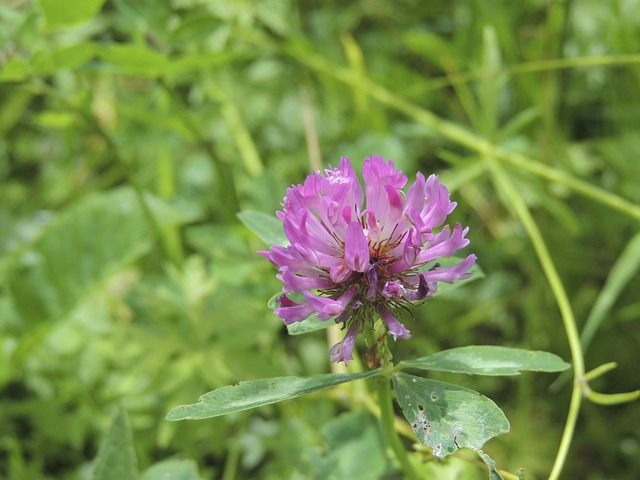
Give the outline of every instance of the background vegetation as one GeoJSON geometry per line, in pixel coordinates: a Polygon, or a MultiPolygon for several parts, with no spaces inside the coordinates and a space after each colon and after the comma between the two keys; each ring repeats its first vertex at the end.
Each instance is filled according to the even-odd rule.
{"type": "MultiPolygon", "coordinates": [[[[140,471],[164,459],[193,460],[202,478],[398,478],[384,457],[365,382],[268,407],[201,422],[168,423],[163,417],[175,405],[194,402],[204,392],[236,382],[270,376],[315,374],[330,371],[325,332],[290,338],[266,302],[280,287],[274,268],[254,252],[266,247],[235,218],[242,208],[274,214],[289,184],[301,182],[306,174],[347,156],[359,167],[369,153],[391,158],[411,177],[418,171],[438,173],[459,205],[452,219],[470,226],[469,239],[486,277],[425,304],[411,324],[413,339],[395,345],[398,360],[470,344],[492,344],[546,350],[572,360],[563,323],[551,288],[514,205],[514,197],[529,209],[556,266],[582,333],[586,370],[614,361],[619,367],[591,384],[598,391],[613,393],[638,389],[640,220],[640,5],[637,0],[400,2],[153,0],[8,0],[0,6],[0,479],[89,479],[99,444],[120,405],[130,418],[140,471]],[[515,187],[510,194],[496,178],[496,171],[515,187]]],[[[485,448],[504,470],[525,468],[530,479],[547,477],[558,448],[571,397],[571,378],[526,374],[514,379],[466,377],[453,380],[485,393],[506,411],[513,430],[485,448]]],[[[633,479],[640,473],[640,410],[637,403],[605,406],[584,402],[562,478],[633,479]]],[[[455,459],[438,466],[427,451],[423,459],[437,478],[486,478],[485,468],[455,459]]]]}

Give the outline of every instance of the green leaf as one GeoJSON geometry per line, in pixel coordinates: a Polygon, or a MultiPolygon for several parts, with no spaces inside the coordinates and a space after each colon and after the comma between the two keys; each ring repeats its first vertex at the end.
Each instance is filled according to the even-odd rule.
{"type": "Polygon", "coordinates": [[[119,409],[115,416],[109,431],[103,439],[99,449],[92,480],[134,480],[138,478],[136,461],[131,430],[125,410],[119,409]]]}
{"type": "Polygon", "coordinates": [[[582,348],[586,351],[593,337],[600,326],[607,316],[607,314],[623,290],[640,269],[640,233],[638,233],[630,241],[609,272],[607,279],[587,319],[581,336],[582,348]]]}
{"type": "Polygon", "coordinates": [[[485,25],[483,31],[482,75],[478,87],[478,96],[480,111],[482,114],[483,125],[482,126],[484,133],[491,137],[495,134],[498,124],[500,115],[501,99],[500,92],[503,91],[504,85],[507,79],[500,69],[502,62],[499,41],[496,31],[492,25],[485,25]]]}
{"type": "Polygon", "coordinates": [[[76,68],[94,57],[100,49],[99,45],[91,43],[83,43],[72,45],[59,48],[52,51],[41,51],[34,54],[31,63],[35,73],[42,75],[47,75],[60,70],[76,68]]]}
{"type": "Polygon", "coordinates": [[[477,450],[476,452],[488,467],[490,475],[488,480],[504,480],[497,470],[495,462],[490,456],[481,450],[477,450]]]}
{"type": "Polygon", "coordinates": [[[156,464],[152,466],[143,473],[140,480],[201,480],[196,462],[192,460],[170,459],[156,464]]]}
{"type": "Polygon", "coordinates": [[[228,130],[236,145],[246,172],[251,176],[256,176],[262,174],[264,170],[264,166],[257,148],[245,121],[237,105],[221,85],[215,85],[214,93],[210,94],[211,98],[220,102],[220,109],[222,116],[225,120],[228,130]]]}
{"type": "Polygon", "coordinates": [[[446,171],[440,175],[441,182],[446,185],[450,193],[452,193],[464,186],[475,180],[486,172],[484,162],[480,159],[468,159],[462,162],[457,155],[447,151],[438,152],[440,157],[446,157],[453,156],[451,163],[456,166],[446,171]]]}
{"type": "Polygon", "coordinates": [[[94,18],[98,13],[106,0],[84,0],[80,1],[72,0],[39,0],[39,4],[45,16],[47,26],[53,28],[72,25],[88,21],[94,18]]]}
{"type": "MultiPolygon", "coordinates": [[[[113,274],[132,263],[148,251],[154,239],[153,233],[138,201],[132,190],[125,188],[107,193],[94,195],[69,208],[48,227],[34,245],[12,260],[7,275],[7,284],[16,310],[25,321],[40,321],[59,317],[67,313],[88,294],[101,285],[113,274]]],[[[179,220],[179,214],[169,215],[165,204],[149,195],[146,200],[162,225],[179,220]]]]}
{"type": "MultiPolygon", "coordinates": [[[[2,102],[2,106],[0,109],[0,138],[4,138],[10,130],[20,122],[24,121],[24,112],[28,110],[30,104],[35,94],[22,86],[17,86],[13,87],[6,86],[4,91],[6,92],[2,102]]],[[[4,69],[0,67],[0,78],[4,74],[4,69]]]]}
{"type": "Polygon", "coordinates": [[[248,51],[226,51],[217,53],[189,53],[176,57],[172,57],[169,63],[163,71],[166,76],[172,76],[185,75],[197,70],[204,68],[214,68],[235,62],[253,58],[254,54],[248,51]]]}
{"type": "Polygon", "coordinates": [[[453,453],[460,448],[470,448],[478,451],[490,439],[509,431],[510,425],[501,409],[490,399],[475,391],[460,386],[397,372],[392,378],[396,399],[419,442],[433,449],[433,454],[437,457],[442,458],[453,453]]]}
{"type": "Polygon", "coordinates": [[[0,82],[17,82],[25,80],[30,75],[30,67],[24,59],[15,57],[17,58],[11,58],[1,65],[0,72],[0,82]]]}
{"type": "Polygon", "coordinates": [[[289,244],[288,240],[285,235],[283,229],[282,223],[278,218],[256,211],[246,210],[236,214],[241,222],[269,246],[276,245],[285,246],[289,244]]]}
{"type": "Polygon", "coordinates": [[[295,322],[286,326],[289,335],[300,335],[309,333],[320,330],[325,329],[335,324],[333,320],[329,319],[325,321],[321,321],[317,319],[317,315],[313,314],[312,316],[304,320],[299,322],[295,322]]]}
{"type": "Polygon", "coordinates": [[[382,478],[384,473],[389,467],[385,451],[386,447],[380,429],[380,425],[376,418],[364,409],[340,415],[322,427],[322,433],[327,439],[326,455],[319,464],[319,472],[312,477],[321,480],[335,479],[368,480],[375,478],[382,478]]]}
{"type": "Polygon", "coordinates": [[[44,111],[34,116],[33,120],[34,124],[47,128],[60,129],[70,128],[77,122],[77,118],[73,113],[54,110],[47,111],[44,111]]]}
{"type": "Polygon", "coordinates": [[[502,140],[506,140],[513,136],[517,135],[523,129],[542,116],[541,107],[538,105],[534,105],[519,112],[506,122],[501,128],[499,135],[502,140]]]}
{"type": "Polygon", "coordinates": [[[123,44],[121,45],[111,45],[101,51],[101,57],[107,62],[112,64],[117,67],[119,73],[147,77],[155,77],[163,73],[169,64],[167,57],[158,51],[152,50],[142,45],[130,44],[123,44]]]}
{"type": "MultiPolygon", "coordinates": [[[[316,312],[303,321],[292,323],[286,326],[289,335],[300,335],[324,329],[336,324],[332,319],[328,319],[325,321],[318,320],[316,312]]],[[[280,308],[276,300],[283,294],[279,292],[269,299],[268,304],[268,309],[273,310],[280,308]]],[[[295,301],[304,301],[303,295],[289,293],[288,297],[295,301]]]]}
{"type": "Polygon", "coordinates": [[[547,352],[497,346],[466,346],[439,352],[435,354],[417,359],[400,362],[401,366],[428,370],[493,376],[504,375],[518,375],[522,371],[559,372],[568,369],[570,365],[557,356],[547,352]]]}
{"type": "Polygon", "coordinates": [[[325,374],[308,377],[278,377],[241,382],[237,385],[223,387],[202,395],[196,404],[178,406],[169,412],[166,419],[172,421],[191,419],[203,419],[254,408],[301,396],[344,383],[375,376],[381,373],[380,369],[361,373],[349,374],[325,374]]]}
{"type": "Polygon", "coordinates": [[[188,18],[184,19],[180,25],[173,31],[169,39],[172,45],[180,46],[193,44],[195,42],[204,40],[214,34],[217,29],[221,28],[225,24],[217,17],[206,15],[195,15],[188,18]]]}

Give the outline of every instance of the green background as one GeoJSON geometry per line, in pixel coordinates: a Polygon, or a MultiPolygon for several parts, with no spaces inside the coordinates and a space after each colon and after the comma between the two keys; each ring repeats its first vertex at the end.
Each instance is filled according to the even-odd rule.
{"type": "MultiPolygon", "coordinates": [[[[640,4],[637,0],[525,1],[360,1],[10,0],[0,4],[0,479],[90,479],[100,443],[121,407],[129,414],[138,468],[154,478],[153,464],[167,460],[206,479],[399,478],[396,468],[385,460],[378,426],[368,410],[373,399],[364,381],[259,409],[199,422],[166,422],[163,417],[176,405],[195,402],[202,393],[243,380],[330,372],[326,331],[291,337],[266,303],[280,287],[274,267],[254,253],[267,247],[235,217],[241,209],[274,215],[289,184],[302,182],[307,173],[349,157],[359,170],[365,157],[375,153],[394,161],[412,179],[417,171],[438,174],[459,204],[449,220],[470,226],[469,239],[485,277],[439,297],[416,309],[416,319],[404,319],[414,338],[393,345],[396,360],[427,356],[446,348],[480,343],[550,351],[570,362],[571,357],[560,313],[527,233],[513,212],[513,200],[496,184],[492,161],[500,166],[532,214],[564,284],[580,330],[589,324],[584,340],[586,369],[617,361],[617,369],[591,383],[595,390],[614,394],[639,388],[640,252],[640,4]]],[[[553,374],[526,373],[512,378],[470,376],[431,372],[429,378],[457,383],[484,393],[504,410],[513,430],[484,447],[502,470],[525,468],[529,479],[546,478],[555,457],[569,405],[570,382],[553,374]]],[[[563,478],[636,479],[640,471],[640,410],[636,403],[607,407],[584,402],[563,478]]],[[[486,468],[454,458],[437,465],[428,451],[418,454],[434,478],[486,478],[486,468]]]]}

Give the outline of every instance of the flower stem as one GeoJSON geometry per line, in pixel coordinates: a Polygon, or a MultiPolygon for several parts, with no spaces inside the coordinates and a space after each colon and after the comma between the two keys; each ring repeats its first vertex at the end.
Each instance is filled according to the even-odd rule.
{"type": "Polygon", "coordinates": [[[549,477],[550,480],[557,480],[565,463],[574,432],[583,394],[582,383],[585,372],[583,352],[577,327],[568,296],[540,231],[536,223],[522,198],[502,167],[491,155],[486,155],[485,160],[491,172],[498,188],[504,193],[515,213],[524,227],[532,243],[559,308],[564,325],[572,357],[574,377],[574,382],[569,410],[563,434],[556,458],[549,477]]]}
{"type": "Polygon", "coordinates": [[[376,380],[377,393],[380,410],[380,418],[383,430],[383,433],[387,446],[392,450],[404,473],[406,478],[417,480],[420,478],[414,468],[404,447],[401,442],[394,425],[394,415],[390,381],[386,376],[379,376],[376,380]]]}

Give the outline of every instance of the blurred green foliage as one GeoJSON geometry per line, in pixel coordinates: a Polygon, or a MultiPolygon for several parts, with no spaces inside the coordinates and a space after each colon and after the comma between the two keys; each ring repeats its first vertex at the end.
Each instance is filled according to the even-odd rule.
{"type": "MultiPolygon", "coordinates": [[[[420,2],[371,0],[362,2],[175,0],[8,0],[0,8],[0,479],[90,479],[99,444],[120,406],[129,413],[138,466],[151,479],[171,461],[192,472],[194,460],[202,478],[394,478],[395,466],[380,460],[383,450],[376,421],[366,411],[367,385],[362,384],[208,421],[169,423],[163,417],[174,405],[193,402],[202,393],[234,382],[272,376],[317,374],[330,371],[325,332],[289,337],[266,303],[280,287],[273,268],[254,252],[266,246],[235,218],[240,209],[274,214],[289,184],[301,182],[307,172],[349,156],[358,168],[369,153],[393,159],[407,174],[438,172],[459,205],[452,218],[470,227],[471,247],[487,277],[425,304],[409,326],[414,338],[394,345],[397,359],[424,356],[455,345],[492,344],[546,350],[571,359],[560,316],[530,241],[485,167],[483,143],[524,155],[525,162],[500,161],[539,225],[568,294],[580,328],[594,315],[586,370],[614,360],[620,367],[592,384],[600,392],[625,392],[639,386],[640,309],[637,242],[629,243],[640,228],[640,88],[640,5],[637,0],[420,2]],[[470,142],[454,134],[440,118],[472,134],[470,142]],[[612,268],[626,247],[626,270],[612,268]],[[594,195],[576,186],[577,181],[596,188],[594,195]]],[[[486,446],[500,468],[513,472],[525,466],[528,478],[544,478],[553,462],[568,408],[570,388],[547,375],[524,374],[518,380],[469,376],[464,383],[492,398],[510,418],[513,431],[486,446]]],[[[584,403],[563,478],[635,479],[640,471],[640,411],[635,403],[609,407],[584,403]]],[[[426,452],[427,470],[437,478],[486,478],[485,469],[456,459],[438,466],[426,452]]],[[[430,378],[449,381],[454,375],[434,372],[430,378]]]]}

